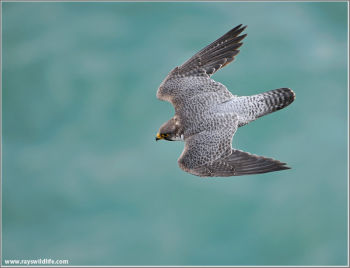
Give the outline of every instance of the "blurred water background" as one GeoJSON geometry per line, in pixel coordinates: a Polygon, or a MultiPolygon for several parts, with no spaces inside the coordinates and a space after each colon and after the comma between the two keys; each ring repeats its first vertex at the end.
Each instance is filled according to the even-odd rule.
{"type": "Polygon", "coordinates": [[[346,265],[347,258],[347,3],[240,2],[220,3],[3,3],[3,180],[2,184],[3,220],[3,259],[34,259],[39,258],[68,259],[72,265],[346,265]],[[296,92],[296,101],[290,106],[239,129],[233,141],[234,146],[245,151],[278,159],[291,165],[292,170],[253,176],[202,179],[186,173],[178,168],[177,159],[184,148],[182,143],[155,142],[154,138],[159,126],[173,115],[172,105],[156,100],[155,93],[160,83],[171,69],[181,64],[196,52],[241,22],[248,25],[248,35],[236,60],[212,77],[227,86],[236,95],[250,95],[281,87],[290,87],[296,92]]]}

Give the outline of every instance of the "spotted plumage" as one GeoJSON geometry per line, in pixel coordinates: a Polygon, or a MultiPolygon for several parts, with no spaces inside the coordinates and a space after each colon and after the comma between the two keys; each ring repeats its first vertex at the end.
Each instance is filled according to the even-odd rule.
{"type": "Polygon", "coordinates": [[[181,140],[185,141],[185,147],[178,161],[180,167],[185,171],[198,176],[207,177],[219,176],[223,177],[263,173],[287,169],[286,164],[273,159],[255,155],[237,150],[232,148],[232,139],[237,129],[262,116],[284,108],[294,101],[295,95],[290,88],[282,88],[251,96],[235,96],[222,84],[211,79],[211,75],[221,68],[232,62],[238,53],[246,34],[240,35],[246,27],[239,25],[197,53],[182,65],[172,70],[161,84],[157,92],[157,97],[161,100],[170,102],[175,108],[175,116],[162,125],[155,140],[163,139],[171,141],[181,140]]]}

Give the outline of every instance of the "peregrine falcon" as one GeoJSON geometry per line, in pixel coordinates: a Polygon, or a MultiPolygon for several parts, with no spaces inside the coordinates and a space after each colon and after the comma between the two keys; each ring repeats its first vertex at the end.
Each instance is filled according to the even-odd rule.
{"type": "Polygon", "coordinates": [[[286,164],[273,159],[255,155],[232,148],[232,139],[237,129],[265,115],[284,108],[293,102],[295,98],[294,92],[288,88],[281,88],[250,96],[235,96],[222,84],[211,79],[211,75],[233,61],[243,43],[241,42],[248,34],[242,34],[246,27],[241,24],[231,30],[218,39],[201,50],[183,64],[173,69],[163,81],[157,91],[157,99],[170,102],[175,107],[175,115],[161,126],[155,140],[180,141],[185,141],[185,147],[178,161],[180,168],[194,175],[204,177],[223,177],[256,174],[291,169],[286,164]]]}

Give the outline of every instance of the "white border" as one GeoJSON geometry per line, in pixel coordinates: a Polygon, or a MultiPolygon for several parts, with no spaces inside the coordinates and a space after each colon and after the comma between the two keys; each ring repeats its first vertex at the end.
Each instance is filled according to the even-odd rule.
{"type": "MultiPolygon", "coordinates": [[[[349,178],[350,170],[349,163],[350,157],[349,146],[350,142],[349,129],[350,125],[349,121],[350,113],[349,104],[350,100],[349,61],[350,57],[349,46],[349,24],[350,26],[349,11],[350,6],[348,0],[342,1],[321,0],[309,1],[298,0],[292,1],[281,1],[277,0],[261,1],[252,0],[240,1],[231,0],[221,1],[201,0],[197,1],[161,1],[163,0],[155,1],[147,1],[139,0],[125,1],[111,0],[107,1],[87,0],[76,1],[64,0],[37,0],[33,1],[29,0],[28,1],[22,0],[0,0],[0,35],[2,38],[2,3],[17,2],[21,3],[36,2],[92,2],[100,3],[113,2],[183,2],[193,3],[210,2],[265,2],[317,2],[328,2],[332,3],[337,2],[348,2],[348,13],[347,11],[348,21],[347,44],[348,54],[347,63],[348,75],[347,79],[348,93],[347,113],[348,117],[347,128],[348,142],[347,146],[348,152],[347,156],[348,164],[348,168],[347,173],[348,177],[347,186],[347,210],[348,214],[347,219],[348,239],[347,246],[348,252],[347,261],[347,265],[327,266],[315,266],[311,265],[307,266],[295,266],[291,265],[281,266],[264,265],[248,266],[223,265],[205,266],[206,267],[349,267],[349,199],[349,178]]],[[[3,176],[2,163],[2,41],[0,44],[0,113],[0,187],[0,214],[1,218],[0,225],[0,233],[2,238],[2,181],[3,176]]],[[[48,267],[204,267],[195,265],[189,266],[168,266],[164,265],[150,266],[137,266],[129,265],[125,266],[113,265],[95,265],[51,265],[48,267]]],[[[2,239],[0,241],[0,267],[46,267],[43,265],[38,266],[32,265],[24,265],[20,266],[12,265],[2,265],[2,239]]]]}

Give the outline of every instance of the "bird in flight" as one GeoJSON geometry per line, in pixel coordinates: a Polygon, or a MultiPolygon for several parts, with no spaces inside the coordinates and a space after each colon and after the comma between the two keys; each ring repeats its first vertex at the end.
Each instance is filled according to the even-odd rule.
{"type": "Polygon", "coordinates": [[[187,172],[202,177],[222,177],[257,174],[289,169],[286,164],[273,159],[255,155],[232,148],[232,140],[237,129],[265,115],[284,108],[293,102],[295,98],[294,92],[288,88],[281,88],[250,96],[235,96],[222,84],[210,78],[217,71],[232,62],[238,53],[246,34],[241,35],[247,26],[241,24],[231,30],[218,39],[201,50],[183,64],[173,69],[162,82],[157,92],[157,99],[170,102],[175,107],[175,115],[161,126],[155,140],[180,141],[185,141],[185,147],[178,161],[180,168],[187,172]]]}

